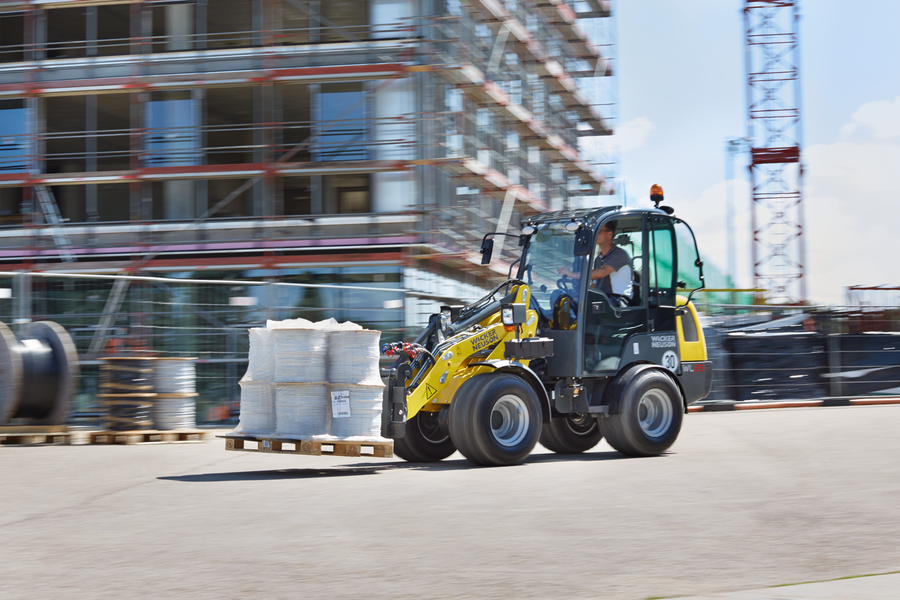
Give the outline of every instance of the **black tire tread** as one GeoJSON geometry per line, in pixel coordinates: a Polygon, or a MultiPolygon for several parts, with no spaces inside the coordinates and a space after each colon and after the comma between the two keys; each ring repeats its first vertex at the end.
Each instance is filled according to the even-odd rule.
{"type": "Polygon", "coordinates": [[[444,459],[453,454],[456,450],[451,438],[438,443],[429,442],[422,434],[419,428],[416,415],[407,421],[404,438],[394,439],[393,451],[397,456],[409,462],[436,462],[444,459]]]}
{"type": "Polygon", "coordinates": [[[544,423],[541,431],[540,442],[547,449],[558,454],[579,454],[591,449],[599,443],[604,436],[598,423],[594,422],[594,429],[583,436],[578,436],[571,431],[566,423],[567,417],[558,417],[551,419],[550,423],[544,423]]]}
{"type": "Polygon", "coordinates": [[[619,413],[600,420],[601,432],[611,447],[626,456],[637,457],[656,456],[667,450],[674,443],[683,422],[683,401],[678,388],[669,376],[655,370],[649,370],[638,374],[632,379],[624,393],[619,408],[619,413]],[[634,404],[639,402],[645,388],[656,385],[666,386],[673,402],[674,418],[672,429],[674,434],[661,441],[650,440],[644,435],[638,423],[631,417],[636,408],[634,404]]]}

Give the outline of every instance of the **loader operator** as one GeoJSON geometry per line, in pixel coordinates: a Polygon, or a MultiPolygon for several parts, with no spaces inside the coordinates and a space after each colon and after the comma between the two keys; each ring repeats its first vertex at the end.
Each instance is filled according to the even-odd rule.
{"type": "MultiPolygon", "coordinates": [[[[598,232],[596,240],[599,251],[590,274],[592,286],[602,292],[606,293],[612,302],[618,302],[621,308],[628,305],[633,295],[632,266],[631,258],[626,250],[614,244],[616,225],[615,220],[604,224],[598,232]]],[[[580,273],[576,273],[567,267],[559,269],[559,274],[575,279],[580,279],[580,273]]]]}

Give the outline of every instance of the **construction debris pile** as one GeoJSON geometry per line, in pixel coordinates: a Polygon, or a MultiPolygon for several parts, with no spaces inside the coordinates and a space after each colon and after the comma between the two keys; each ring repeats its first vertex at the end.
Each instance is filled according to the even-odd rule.
{"type": "Polygon", "coordinates": [[[381,441],[381,418],[384,386],[379,373],[379,351],[380,331],[366,330],[352,322],[338,323],[333,318],[315,323],[302,319],[268,321],[266,328],[249,329],[250,345],[248,370],[241,380],[241,404],[240,423],[233,433],[246,436],[260,435],[280,437],[287,439],[381,441]]]}

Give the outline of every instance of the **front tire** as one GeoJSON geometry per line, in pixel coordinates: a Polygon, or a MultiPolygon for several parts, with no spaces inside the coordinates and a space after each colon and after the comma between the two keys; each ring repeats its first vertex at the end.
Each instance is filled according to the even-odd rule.
{"type": "Polygon", "coordinates": [[[603,436],[596,418],[590,415],[574,414],[551,419],[549,424],[545,423],[542,428],[540,442],[545,448],[559,454],[579,454],[591,449],[599,443],[603,436]]]}
{"type": "Polygon", "coordinates": [[[409,419],[406,424],[404,437],[394,439],[394,453],[401,458],[410,462],[436,462],[447,458],[455,452],[456,448],[449,434],[441,430],[438,417],[439,413],[420,411],[417,415],[409,419]]]}
{"type": "Polygon", "coordinates": [[[684,406],[682,396],[678,388],[669,376],[657,370],[649,370],[638,374],[633,378],[624,391],[619,407],[619,413],[600,420],[600,428],[608,443],[619,452],[628,456],[656,456],[667,450],[676,440],[683,422],[684,406]]]}
{"type": "Polygon", "coordinates": [[[503,466],[521,463],[530,453],[539,439],[541,430],[541,411],[537,397],[530,385],[519,377],[508,373],[492,373],[477,376],[462,386],[451,404],[450,413],[450,431],[454,444],[467,459],[477,465],[492,466],[503,466]]]}

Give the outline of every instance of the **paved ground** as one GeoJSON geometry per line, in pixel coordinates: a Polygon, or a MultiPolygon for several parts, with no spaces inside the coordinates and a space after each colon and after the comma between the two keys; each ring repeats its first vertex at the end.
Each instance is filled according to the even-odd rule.
{"type": "Polygon", "coordinates": [[[880,581],[898,590],[897,575],[720,595],[778,585],[900,571],[900,406],[796,409],[688,415],[680,439],[668,455],[644,459],[623,459],[603,442],[592,453],[567,458],[540,451],[521,467],[475,469],[457,455],[432,467],[382,459],[367,460],[225,452],[223,439],[193,445],[0,447],[0,598],[326,598],[645,598],[684,596],[746,600],[777,598],[874,598],[880,581]]]}

